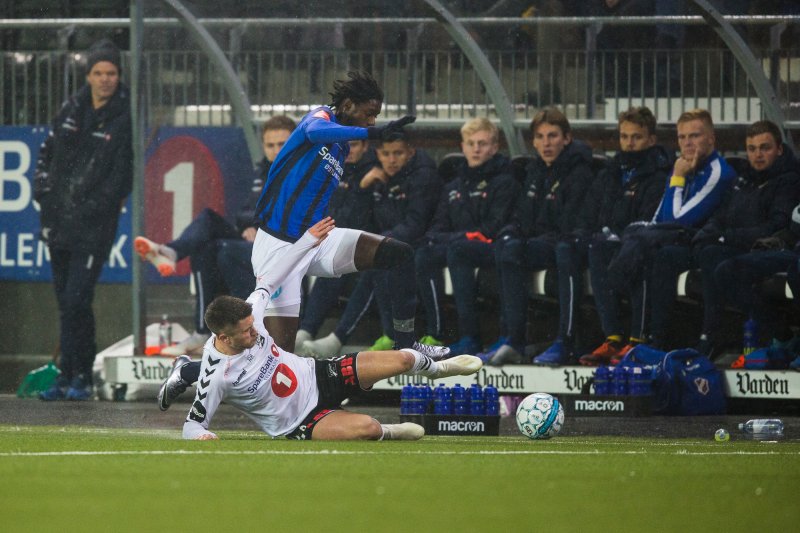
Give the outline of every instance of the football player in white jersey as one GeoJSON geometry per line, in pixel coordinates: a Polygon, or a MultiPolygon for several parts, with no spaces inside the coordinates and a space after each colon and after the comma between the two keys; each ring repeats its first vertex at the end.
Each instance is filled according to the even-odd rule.
{"type": "MultiPolygon", "coordinates": [[[[222,296],[214,300],[206,309],[205,320],[213,335],[205,344],[196,395],[183,428],[183,438],[207,441],[218,437],[208,429],[211,419],[222,400],[247,414],[268,435],[299,439],[334,440],[372,440],[391,439],[416,440],[424,435],[423,427],[413,423],[381,424],[370,416],[341,410],[340,403],[354,393],[369,389],[378,381],[401,374],[421,375],[433,379],[456,375],[469,375],[478,371],[483,364],[476,356],[464,355],[445,360],[436,360],[411,348],[380,352],[366,351],[322,361],[298,356],[277,346],[263,325],[263,316],[271,294],[292,271],[303,266],[303,262],[334,227],[334,222],[328,217],[311,227],[287,252],[280,266],[262,281],[246,301],[230,296],[222,296]]],[[[180,380],[180,357],[168,381],[180,380]]]]}

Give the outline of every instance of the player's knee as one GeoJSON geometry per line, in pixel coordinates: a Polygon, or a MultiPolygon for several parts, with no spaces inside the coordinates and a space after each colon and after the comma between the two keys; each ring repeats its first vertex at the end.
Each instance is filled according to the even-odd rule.
{"type": "Polygon", "coordinates": [[[379,422],[373,418],[364,415],[362,422],[361,420],[356,429],[358,438],[362,440],[378,440],[383,436],[383,431],[379,422]]]}
{"type": "Polygon", "coordinates": [[[414,255],[413,248],[407,243],[390,238],[384,238],[380,243],[375,253],[373,264],[374,268],[381,269],[390,269],[409,261],[413,261],[414,255]]]}
{"type": "Polygon", "coordinates": [[[415,356],[409,352],[401,350],[397,350],[399,351],[394,352],[397,356],[399,364],[402,368],[400,373],[404,373],[411,370],[415,362],[415,356]]]}

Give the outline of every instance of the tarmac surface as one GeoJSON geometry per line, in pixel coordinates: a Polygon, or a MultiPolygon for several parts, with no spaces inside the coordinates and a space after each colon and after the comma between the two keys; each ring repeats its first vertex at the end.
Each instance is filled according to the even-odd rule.
{"type": "MultiPolygon", "coordinates": [[[[10,394],[0,394],[0,425],[35,425],[141,429],[146,428],[180,430],[189,407],[189,398],[175,404],[167,412],[161,412],[154,401],[127,401],[45,402],[34,399],[22,399],[10,394]]],[[[727,428],[735,438],[737,434],[737,424],[759,415],[727,415],[722,416],[669,417],[661,416],[633,417],[608,416],[588,417],[567,417],[561,433],[565,436],[630,436],[671,439],[686,438],[712,438],[717,428],[727,428]]],[[[257,430],[255,424],[248,418],[230,406],[222,405],[216,414],[211,429],[248,430],[257,430]]],[[[368,405],[360,403],[346,406],[348,410],[367,413],[384,423],[399,423],[399,409],[395,406],[368,405]]],[[[785,440],[800,440],[800,416],[781,416],[785,426],[785,440]]],[[[502,417],[500,423],[500,435],[519,435],[513,417],[502,417]]]]}

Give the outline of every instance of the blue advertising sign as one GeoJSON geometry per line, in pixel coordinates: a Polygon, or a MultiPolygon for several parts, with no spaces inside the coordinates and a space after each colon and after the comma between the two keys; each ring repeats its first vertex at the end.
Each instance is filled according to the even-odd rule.
{"type": "MultiPolygon", "coordinates": [[[[167,242],[176,238],[199,212],[208,206],[221,214],[235,213],[248,194],[253,175],[252,166],[241,128],[162,128],[152,133],[146,153],[145,188],[145,235],[158,242],[167,242]]],[[[39,239],[39,207],[33,199],[32,179],[40,147],[49,132],[49,127],[0,127],[0,280],[33,281],[52,281],[48,249],[39,239]]],[[[100,278],[102,283],[129,283],[131,279],[132,244],[131,227],[131,208],[129,199],[122,211],[117,236],[100,278]]],[[[189,270],[187,260],[178,265],[179,278],[170,278],[184,283],[189,270]]],[[[153,269],[147,269],[149,281],[161,281],[153,269]]]]}

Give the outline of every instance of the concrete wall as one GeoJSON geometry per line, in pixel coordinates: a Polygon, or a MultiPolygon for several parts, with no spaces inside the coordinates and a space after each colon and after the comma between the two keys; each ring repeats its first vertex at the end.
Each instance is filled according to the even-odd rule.
{"type": "MultiPolygon", "coordinates": [[[[52,283],[0,282],[0,354],[51,354],[56,350],[59,334],[58,311],[52,283]]],[[[97,284],[94,303],[98,352],[132,333],[132,309],[130,284],[97,284]]],[[[194,329],[192,325],[193,299],[189,293],[188,284],[152,287],[148,292],[148,322],[156,321],[164,311],[174,320],[178,321],[190,331],[194,329]]]]}

